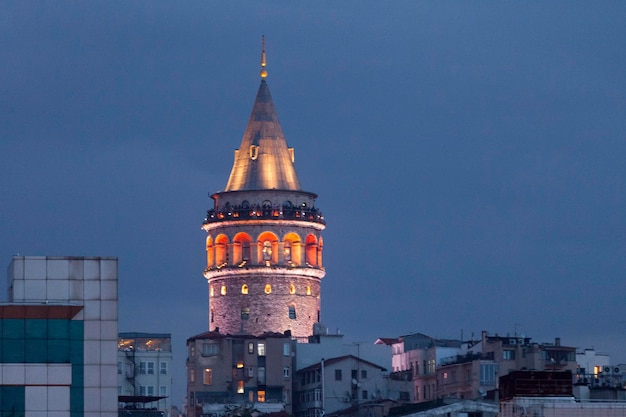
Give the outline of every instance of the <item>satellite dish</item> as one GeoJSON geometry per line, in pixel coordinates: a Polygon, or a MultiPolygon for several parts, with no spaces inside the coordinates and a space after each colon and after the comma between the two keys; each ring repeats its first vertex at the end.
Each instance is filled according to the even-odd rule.
{"type": "Polygon", "coordinates": [[[353,378],[352,381],[352,385],[357,385],[358,384],[357,380],[353,378]]]}

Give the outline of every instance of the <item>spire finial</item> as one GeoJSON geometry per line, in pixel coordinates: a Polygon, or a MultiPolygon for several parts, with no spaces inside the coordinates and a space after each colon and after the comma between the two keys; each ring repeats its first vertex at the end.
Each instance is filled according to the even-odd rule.
{"type": "Polygon", "coordinates": [[[265,68],[267,64],[266,63],[265,45],[264,40],[264,35],[262,35],[262,45],[261,64],[261,68],[260,75],[262,79],[266,78],[268,74],[267,70],[265,68]]]}

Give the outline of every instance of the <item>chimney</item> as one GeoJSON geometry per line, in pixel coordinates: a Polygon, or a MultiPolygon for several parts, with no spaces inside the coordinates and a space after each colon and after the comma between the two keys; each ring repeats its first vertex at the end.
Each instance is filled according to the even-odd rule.
{"type": "Polygon", "coordinates": [[[561,341],[560,337],[556,337],[555,340],[555,346],[559,346],[561,345],[561,341]]]}

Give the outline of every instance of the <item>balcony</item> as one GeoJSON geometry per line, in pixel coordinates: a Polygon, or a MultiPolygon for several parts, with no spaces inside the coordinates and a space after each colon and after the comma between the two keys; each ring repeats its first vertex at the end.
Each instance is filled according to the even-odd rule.
{"type": "Polygon", "coordinates": [[[263,219],[288,220],[298,220],[326,224],[321,211],[314,207],[279,207],[281,206],[265,207],[255,206],[245,208],[237,206],[222,210],[211,209],[207,211],[207,215],[203,222],[203,225],[228,221],[263,219]]]}

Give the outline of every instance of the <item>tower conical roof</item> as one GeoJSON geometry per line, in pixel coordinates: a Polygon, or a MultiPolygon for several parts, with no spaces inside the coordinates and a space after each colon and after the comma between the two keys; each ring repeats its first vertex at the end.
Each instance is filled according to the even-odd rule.
{"type": "Polygon", "coordinates": [[[248,124],[244,133],[240,147],[235,153],[235,158],[232,170],[225,191],[265,190],[270,189],[300,191],[301,187],[296,173],[293,161],[293,149],[288,148],[266,81],[263,79],[259,88],[248,124]]]}

